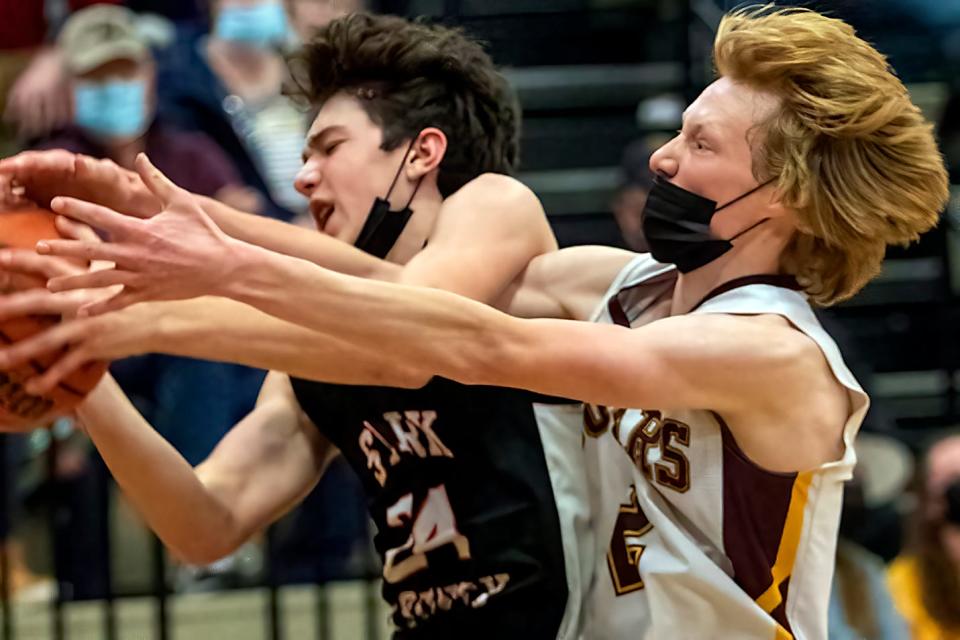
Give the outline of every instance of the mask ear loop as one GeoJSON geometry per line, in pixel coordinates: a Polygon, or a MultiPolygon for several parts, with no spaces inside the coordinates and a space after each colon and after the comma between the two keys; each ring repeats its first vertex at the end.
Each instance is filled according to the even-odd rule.
{"type": "MultiPolygon", "coordinates": [[[[716,209],[715,208],[715,213],[745,198],[773,182],[776,178],[771,178],[771,179],[758,185],[754,188],[716,209]]],[[[745,229],[739,232],[727,240],[725,241],[730,243],[744,235],[758,226],[768,221],[771,218],[763,218],[745,229]]]]}
{"type": "Polygon", "coordinates": [[[421,176],[416,185],[409,199],[404,208],[407,209],[409,208],[421,185],[425,176],[421,176]]]}
{"type": "Polygon", "coordinates": [[[751,195],[762,188],[772,183],[777,178],[771,178],[771,179],[758,185],[752,189],[715,209],[715,213],[720,211],[745,198],[751,195]]]}
{"type": "Polygon", "coordinates": [[[727,240],[728,243],[731,243],[755,228],[764,223],[770,220],[770,218],[763,218],[757,222],[736,234],[736,235],[727,240]]]}
{"type": "MultiPolygon", "coordinates": [[[[403,161],[398,169],[386,195],[385,199],[389,201],[390,196],[399,179],[411,150],[412,150],[416,140],[416,135],[410,142],[404,156],[403,161]]],[[[410,202],[412,202],[413,197],[411,196],[410,202]]],[[[418,181],[417,190],[419,187],[419,183],[418,181]]],[[[416,193],[416,188],[414,194],[416,193]]],[[[409,206],[409,201],[407,206],[409,206]]]]}

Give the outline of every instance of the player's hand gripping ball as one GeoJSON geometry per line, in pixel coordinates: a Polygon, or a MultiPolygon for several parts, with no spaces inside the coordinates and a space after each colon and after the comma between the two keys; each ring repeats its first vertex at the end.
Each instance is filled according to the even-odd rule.
{"type": "MultiPolygon", "coordinates": [[[[0,432],[24,431],[47,425],[55,418],[68,413],[94,388],[106,371],[107,364],[103,362],[92,362],[75,371],[49,392],[38,396],[27,393],[22,386],[25,381],[43,372],[61,356],[59,352],[34,360],[20,366],[0,371],[0,432]]],[[[0,213],[0,246],[28,249],[33,249],[39,240],[61,237],[55,226],[55,214],[48,210],[34,207],[26,207],[0,213]]],[[[0,321],[0,345],[9,345],[43,331],[62,320],[58,315],[32,315],[0,321]]],[[[0,296],[34,287],[44,287],[46,283],[44,277],[17,273],[3,273],[0,279],[0,296]]]]}

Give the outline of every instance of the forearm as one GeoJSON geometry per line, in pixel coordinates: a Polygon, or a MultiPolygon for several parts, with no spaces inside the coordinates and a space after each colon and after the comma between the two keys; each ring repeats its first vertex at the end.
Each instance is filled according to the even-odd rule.
{"type": "Polygon", "coordinates": [[[204,210],[226,234],[237,239],[280,253],[308,260],[331,270],[360,277],[392,280],[399,270],[399,266],[374,257],[354,247],[321,233],[262,216],[241,212],[211,198],[201,197],[199,199],[204,210]]]}
{"type": "Polygon", "coordinates": [[[174,355],[229,362],[286,373],[296,377],[347,384],[370,384],[394,386],[409,386],[422,382],[412,377],[412,371],[398,363],[385,362],[379,350],[350,344],[344,341],[274,317],[245,304],[224,298],[207,297],[186,301],[154,303],[156,334],[151,341],[152,350],[174,355]]]}
{"type": "Polygon", "coordinates": [[[476,379],[497,358],[496,353],[512,342],[517,321],[483,304],[441,290],[391,284],[341,275],[304,261],[251,247],[244,259],[246,276],[225,284],[224,294],[253,306],[271,315],[316,331],[358,349],[377,349],[382,360],[405,363],[417,376],[442,375],[462,382],[503,383],[498,379],[476,379]]]}
{"type": "Polygon", "coordinates": [[[121,488],[158,536],[177,554],[187,559],[215,555],[211,550],[222,548],[231,538],[231,532],[235,529],[231,512],[201,481],[187,461],[142,418],[111,377],[107,376],[78,409],[78,417],[121,488]]]}
{"type": "MultiPolygon", "coordinates": [[[[663,358],[651,355],[657,342],[666,342],[663,332],[647,334],[646,341],[631,340],[640,330],[561,319],[517,319],[481,303],[443,290],[360,279],[326,270],[308,262],[261,251],[250,263],[258,277],[233,295],[266,312],[310,328],[354,346],[379,348],[383,361],[405,363],[420,380],[436,375],[466,384],[506,387],[615,407],[654,406],[689,386],[677,380],[683,376],[662,365],[663,358]],[[300,293],[295,304],[273,293],[280,282],[300,293]],[[626,353],[644,354],[642,358],[626,357],[626,353]],[[648,363],[646,370],[636,362],[648,363]]],[[[716,406],[696,402],[690,406],[716,406]]]]}

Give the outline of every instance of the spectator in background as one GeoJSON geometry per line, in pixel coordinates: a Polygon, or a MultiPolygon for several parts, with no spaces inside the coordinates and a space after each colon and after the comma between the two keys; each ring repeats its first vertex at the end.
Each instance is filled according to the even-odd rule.
{"type": "Polygon", "coordinates": [[[960,435],[952,435],[937,441],[928,451],[925,457],[923,476],[919,480],[920,500],[913,519],[913,540],[908,550],[894,561],[889,570],[889,579],[894,601],[910,626],[911,636],[915,640],[941,640],[960,637],[960,435]]]}
{"type": "MultiPolygon", "coordinates": [[[[151,53],[135,29],[136,15],[126,8],[106,5],[87,8],[72,15],[64,26],[59,43],[69,75],[69,84],[74,104],[74,126],[39,145],[48,149],[62,148],[72,152],[109,159],[124,167],[131,167],[136,154],[144,150],[156,163],[198,191],[237,207],[260,203],[256,192],[242,185],[242,180],[224,152],[214,142],[199,132],[182,132],[167,125],[155,112],[156,77],[151,53]]],[[[202,460],[230,427],[252,407],[262,374],[245,368],[219,363],[208,363],[166,356],[146,356],[115,363],[114,372],[132,395],[140,400],[139,407],[191,463],[202,460]],[[206,424],[213,427],[205,433],[186,432],[181,425],[206,424]]]]}
{"type": "MultiPolygon", "coordinates": [[[[45,0],[0,0],[0,99],[0,157],[12,154],[21,149],[23,142],[46,134],[67,122],[69,118],[69,99],[64,88],[62,62],[59,50],[52,42],[51,33],[56,31],[48,25],[45,0]]],[[[119,4],[119,0],[69,0],[69,9],[76,10],[100,2],[119,4]]]]}
{"type": "Polygon", "coordinates": [[[626,247],[633,251],[640,252],[649,251],[642,229],[642,214],[648,194],[653,183],[653,174],[649,166],[651,153],[660,145],[654,146],[644,139],[631,142],[623,151],[620,169],[621,173],[620,184],[614,196],[611,206],[614,217],[620,230],[626,247]]]}
{"type": "Polygon", "coordinates": [[[72,102],[72,127],[39,144],[40,148],[59,148],[100,158],[107,158],[130,170],[137,153],[146,152],[161,166],[193,185],[201,192],[238,208],[251,207],[256,211],[260,202],[256,192],[244,186],[242,180],[226,154],[208,137],[198,132],[181,132],[169,126],[156,112],[156,75],[154,62],[146,42],[137,34],[135,14],[123,7],[104,5],[88,8],[74,14],[65,25],[58,42],[67,72],[67,86],[72,102]]]}
{"type": "Polygon", "coordinates": [[[301,42],[309,40],[312,31],[325,25],[337,18],[347,14],[365,10],[372,10],[370,3],[363,0],[284,0],[294,29],[295,35],[301,42]]]}
{"type": "MultiPolygon", "coordinates": [[[[79,10],[65,22],[57,43],[67,73],[66,84],[73,108],[72,125],[36,145],[45,149],[61,149],[109,160],[130,169],[137,154],[145,151],[160,166],[201,193],[241,209],[257,211],[264,203],[256,191],[246,186],[227,154],[202,132],[185,132],[170,126],[156,108],[157,78],[152,54],[136,27],[137,15],[125,7],[104,5],[79,10]]],[[[140,410],[176,449],[193,465],[203,461],[231,426],[252,409],[264,372],[229,364],[152,354],[113,362],[111,371],[140,410]],[[196,424],[206,425],[204,431],[197,432],[196,424]]],[[[97,465],[89,465],[64,482],[71,506],[70,518],[77,530],[89,533],[62,544],[59,580],[72,585],[73,598],[103,598],[105,585],[96,569],[105,559],[95,545],[102,522],[96,520],[96,474],[106,472],[97,465]]]]}
{"type": "Polygon", "coordinates": [[[161,88],[161,111],[169,114],[185,127],[207,132],[233,157],[246,183],[256,188],[266,200],[265,211],[271,216],[289,220],[306,209],[306,201],[292,186],[301,165],[300,156],[308,121],[307,115],[281,92],[288,75],[283,53],[295,42],[296,36],[307,37],[312,29],[356,7],[356,2],[333,2],[327,0],[211,0],[212,27],[209,34],[198,36],[183,30],[177,44],[164,61],[161,88]]]}
{"type": "Polygon", "coordinates": [[[206,23],[208,13],[206,9],[207,0],[125,0],[124,5],[139,14],[149,13],[158,15],[176,23],[184,23],[198,26],[206,23]]]}
{"type": "MultiPolygon", "coordinates": [[[[857,531],[870,516],[865,484],[867,480],[858,464],[853,479],[844,487],[843,508],[829,610],[828,637],[832,640],[855,640],[863,637],[872,640],[901,640],[908,637],[906,624],[894,607],[885,577],[885,566],[883,560],[854,541],[857,531]]],[[[862,434],[858,437],[858,447],[861,436],[871,439],[876,437],[862,434]]]]}
{"type": "MultiPolygon", "coordinates": [[[[43,0],[0,0],[0,157],[14,154],[30,142],[68,123],[70,116],[70,98],[66,85],[62,54],[53,37],[59,25],[47,18],[47,2],[43,0]]],[[[15,495],[15,471],[25,448],[25,438],[21,436],[4,436],[5,445],[0,448],[0,502],[0,544],[8,562],[10,595],[20,596],[24,590],[48,582],[32,574],[25,562],[22,544],[14,536],[16,519],[12,517],[18,510],[20,497],[15,495]]],[[[96,4],[118,4],[120,0],[64,0],[67,9],[74,11],[96,4]]]]}

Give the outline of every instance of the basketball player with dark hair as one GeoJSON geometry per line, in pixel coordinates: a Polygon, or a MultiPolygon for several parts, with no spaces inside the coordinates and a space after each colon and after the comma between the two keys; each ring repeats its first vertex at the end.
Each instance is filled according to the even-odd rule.
{"type": "MultiPolygon", "coordinates": [[[[117,235],[110,245],[53,240],[44,248],[54,254],[114,259],[116,270],[51,282],[54,289],[122,283],[126,291],[87,308],[94,313],[141,300],[204,294],[230,297],[353,346],[382,348],[385,361],[405,363],[411,384],[437,374],[470,384],[509,386],[584,400],[585,459],[596,526],[596,573],[587,607],[589,638],[824,638],[843,486],[855,464],[854,439],[869,402],[810,308],[850,298],[878,273],[887,245],[909,243],[935,225],[948,196],[946,172],[932,129],[882,55],[842,22],[807,10],[762,8],[725,15],[713,46],[719,77],[686,109],[682,131],[650,158],[657,177],[644,210],[644,232],[652,254],[577,250],[537,256],[512,290],[540,304],[537,313],[562,319],[522,320],[448,292],[354,278],[238,241],[219,232],[197,204],[142,161],[141,174],[166,205],[163,214],[141,222],[89,203],[60,200],[57,210],[117,235]],[[219,280],[205,263],[223,256],[233,278],[219,280]],[[189,242],[176,243],[175,229],[191,229],[189,242]]],[[[126,322],[109,313],[54,340],[47,350],[94,339],[96,331],[126,322]]]]}
{"type": "MultiPolygon", "coordinates": [[[[580,467],[564,457],[578,452],[577,409],[532,404],[530,395],[510,389],[470,387],[436,377],[411,387],[407,364],[383,362],[378,348],[355,348],[226,300],[205,299],[168,306],[140,327],[178,326],[179,338],[145,339],[137,347],[216,359],[242,359],[246,364],[289,371],[268,375],[257,408],[228,434],[207,460],[193,470],[135,413],[110,379],[101,385],[80,408],[79,417],[118,481],[160,536],[179,556],[197,563],[222,557],[294,504],[311,488],[337,448],[361,476],[378,531],[375,542],[383,560],[383,595],[393,607],[399,637],[568,638],[577,635],[585,553],[575,549],[574,529],[586,524],[582,498],[583,483],[571,481],[553,491],[551,471],[572,477],[580,467]],[[540,424],[561,415],[573,419],[567,443],[541,442],[540,424]],[[297,375],[354,384],[316,383],[297,375]]],[[[319,110],[307,137],[297,187],[307,198],[321,235],[234,211],[208,199],[194,200],[230,235],[352,274],[450,290],[492,303],[534,256],[557,248],[537,197],[509,175],[517,164],[519,115],[513,93],[481,47],[454,29],[413,23],[394,17],[357,14],[335,21],[318,33],[291,67],[307,97],[319,110]]],[[[137,178],[111,165],[52,153],[22,155],[4,164],[0,171],[21,184],[27,196],[42,201],[59,192],[90,197],[145,219],[166,205],[137,178]]],[[[12,313],[17,304],[58,304],[33,291],[3,301],[1,313],[12,313]]],[[[22,265],[21,257],[7,252],[2,267],[22,265]]],[[[191,230],[184,228],[178,242],[189,243],[191,230]]],[[[214,276],[222,281],[237,276],[227,270],[214,276]]]]}

